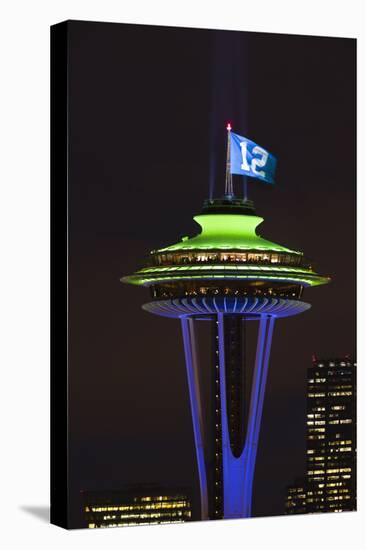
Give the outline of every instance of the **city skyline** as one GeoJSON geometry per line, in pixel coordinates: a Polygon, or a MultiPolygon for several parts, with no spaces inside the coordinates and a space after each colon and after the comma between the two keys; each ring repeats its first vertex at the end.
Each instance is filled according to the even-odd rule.
{"type": "MultiPolygon", "coordinates": [[[[312,309],[287,323],[284,332],[275,334],[258,459],[253,515],[283,514],[283,490],[302,470],[307,363],[313,352],[321,356],[355,354],[354,40],[247,33],[235,33],[241,74],[247,74],[245,118],[233,114],[231,91],[236,87],[227,81],[214,86],[211,71],[214,36],[224,42],[225,59],[231,58],[231,45],[224,41],[230,32],[70,22],[70,67],[70,236],[70,384],[70,505],[73,525],[80,524],[80,489],[110,490],[129,482],[161,482],[186,487],[195,469],[194,448],[179,324],[162,319],[158,322],[140,308],[145,298],[118,282],[122,273],[133,273],[146,252],[180,238],[182,232],[194,234],[191,211],[198,213],[209,193],[212,125],[224,130],[227,119],[232,121],[234,130],[253,139],[275,153],[279,160],[276,188],[250,182],[248,192],[265,224],[260,234],[286,246],[310,252],[316,270],[333,278],[331,285],[312,291],[312,309]],[[212,110],[211,90],[222,90],[220,107],[212,110]],[[148,147],[135,145],[151,134],[148,147]],[[228,106],[224,119],[222,104],[228,106]]],[[[216,145],[215,192],[225,183],[224,140],[216,145]]],[[[240,178],[234,181],[234,191],[240,194],[240,178]]],[[[198,494],[198,479],[195,473],[193,493],[198,494]]]]}

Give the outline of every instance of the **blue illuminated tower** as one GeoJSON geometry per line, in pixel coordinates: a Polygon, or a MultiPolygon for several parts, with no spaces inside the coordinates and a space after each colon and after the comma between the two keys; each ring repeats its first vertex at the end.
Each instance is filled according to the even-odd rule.
{"type": "Polygon", "coordinates": [[[251,517],[253,483],[273,331],[276,320],[303,313],[311,306],[302,300],[303,288],[327,283],[329,278],[319,276],[305,259],[302,253],[271,242],[257,235],[256,228],[264,219],[256,215],[251,201],[234,197],[230,180],[223,198],[205,201],[202,213],[193,219],[201,226],[201,233],[190,238],[184,237],[181,242],[151,252],[149,264],[132,275],[122,278],[123,282],[149,287],[152,299],[142,308],[154,314],[180,320],[182,332],[191,408],[200,490],[202,519],[251,517]],[[208,320],[212,326],[211,349],[206,352],[213,357],[210,364],[211,382],[202,388],[202,375],[197,343],[197,323],[208,320]],[[257,322],[258,328],[254,365],[249,364],[247,350],[247,331],[249,321],[257,322]]]}

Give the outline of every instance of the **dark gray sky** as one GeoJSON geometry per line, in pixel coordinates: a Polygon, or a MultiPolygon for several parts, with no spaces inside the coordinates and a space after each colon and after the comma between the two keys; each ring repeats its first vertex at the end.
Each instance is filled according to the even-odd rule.
{"type": "MultiPolygon", "coordinates": [[[[189,406],[179,322],[150,315],[140,308],[148,298],[147,290],[120,284],[119,277],[137,270],[150,250],[175,242],[182,236],[198,230],[191,217],[198,213],[213,181],[217,196],[224,190],[225,122],[230,119],[235,130],[266,148],[278,158],[276,187],[250,180],[249,195],[255,202],[257,213],[266,219],[258,232],[271,240],[302,251],[313,260],[319,273],[333,277],[331,285],[307,290],[304,297],[313,307],[305,314],[276,323],[255,483],[254,511],[255,515],[283,514],[285,487],[302,473],[304,454],[305,375],[313,352],[322,357],[355,353],[355,44],[353,40],[96,23],[71,22],[69,26],[70,67],[70,255],[69,259],[70,319],[70,443],[71,508],[73,525],[80,525],[80,490],[117,488],[126,483],[147,482],[194,486],[198,490],[189,406]]],[[[240,177],[233,182],[240,190],[240,177]]]]}

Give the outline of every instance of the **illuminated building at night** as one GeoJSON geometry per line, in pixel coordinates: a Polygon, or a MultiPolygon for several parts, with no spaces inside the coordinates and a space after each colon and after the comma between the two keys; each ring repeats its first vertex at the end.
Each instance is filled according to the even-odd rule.
{"type": "Polygon", "coordinates": [[[191,501],[185,490],[174,490],[166,488],[160,488],[153,486],[129,486],[119,491],[105,491],[85,492],[83,510],[87,528],[100,528],[152,524],[177,523],[191,521],[192,517],[191,501]]]}
{"type": "Polygon", "coordinates": [[[306,460],[306,474],[303,480],[288,488],[286,504],[286,514],[352,511],[356,509],[356,363],[348,357],[339,359],[321,360],[315,358],[308,370],[307,393],[306,460]]]}
{"type": "Polygon", "coordinates": [[[126,283],[149,287],[151,300],[143,305],[143,309],[153,314],[180,320],[187,373],[200,491],[201,519],[248,517],[252,515],[252,489],[273,331],[276,320],[299,314],[311,307],[302,299],[305,288],[327,283],[330,279],[318,275],[300,252],[272,242],[258,235],[257,228],[264,220],[255,213],[253,202],[234,196],[231,175],[227,168],[225,194],[223,198],[206,200],[201,213],[193,218],[202,230],[194,237],[185,237],[179,242],[151,252],[148,265],[121,280],[126,283]],[[209,382],[202,383],[202,368],[196,339],[202,323],[211,324],[211,341],[205,357],[211,358],[209,382]],[[253,321],[258,327],[254,367],[248,364],[247,334],[253,321]]]}
{"type": "Polygon", "coordinates": [[[289,515],[292,514],[303,514],[307,513],[307,509],[306,498],[307,498],[305,486],[305,479],[303,478],[295,481],[294,485],[287,488],[287,495],[285,505],[285,513],[289,515]]]}

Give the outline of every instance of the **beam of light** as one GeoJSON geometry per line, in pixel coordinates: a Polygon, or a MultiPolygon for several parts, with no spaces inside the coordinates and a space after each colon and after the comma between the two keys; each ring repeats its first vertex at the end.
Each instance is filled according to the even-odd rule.
{"type": "Polygon", "coordinates": [[[222,31],[212,31],[211,38],[210,81],[209,116],[209,199],[222,195],[223,190],[221,186],[222,178],[225,173],[225,134],[222,130],[228,120],[234,120],[246,136],[248,132],[248,77],[249,73],[248,50],[248,37],[239,33],[229,33],[222,31]]]}

